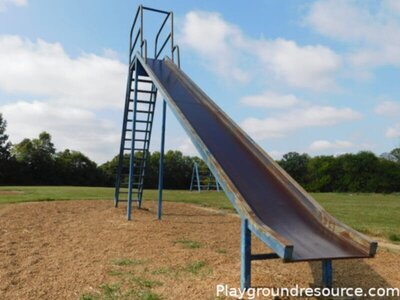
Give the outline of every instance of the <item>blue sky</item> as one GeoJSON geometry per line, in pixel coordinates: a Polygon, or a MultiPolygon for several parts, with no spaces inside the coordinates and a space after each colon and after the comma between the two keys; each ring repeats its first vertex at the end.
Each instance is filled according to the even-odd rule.
{"type": "MultiPolygon", "coordinates": [[[[400,0],[346,0],[282,1],[255,0],[232,5],[232,1],[143,1],[143,5],[175,11],[176,41],[181,47],[181,68],[266,150],[276,158],[289,151],[307,152],[312,155],[331,154],[369,150],[379,154],[400,146],[400,0]]],[[[0,110],[8,121],[8,131],[11,141],[16,143],[25,137],[36,137],[43,129],[51,133],[58,150],[67,148],[79,150],[101,163],[112,158],[118,151],[126,80],[128,36],[133,16],[140,1],[91,1],[0,0],[0,110]]],[[[168,113],[167,148],[180,150],[192,156],[196,151],[173,115],[168,113]]],[[[160,111],[158,106],[151,149],[156,151],[159,147],[160,111]]],[[[147,24],[149,37],[154,25],[147,24]]]]}

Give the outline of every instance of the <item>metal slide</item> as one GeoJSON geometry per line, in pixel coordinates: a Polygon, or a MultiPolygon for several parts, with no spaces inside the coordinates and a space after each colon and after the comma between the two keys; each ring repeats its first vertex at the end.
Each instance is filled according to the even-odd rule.
{"type": "Polygon", "coordinates": [[[193,81],[168,58],[163,60],[143,58],[139,53],[136,57],[139,71],[139,65],[144,76],[149,76],[176,116],[181,123],[196,147],[242,218],[248,220],[248,228],[286,262],[298,261],[372,257],[376,254],[377,243],[340,222],[331,216],[309,195],[266,153],[205,94],[193,81]]]}

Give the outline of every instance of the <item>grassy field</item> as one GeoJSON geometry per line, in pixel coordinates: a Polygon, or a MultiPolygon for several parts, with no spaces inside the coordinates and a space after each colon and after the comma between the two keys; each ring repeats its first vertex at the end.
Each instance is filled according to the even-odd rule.
{"type": "MultiPolygon", "coordinates": [[[[340,220],[357,230],[375,236],[386,238],[396,242],[400,242],[400,194],[383,195],[381,194],[350,194],[320,193],[313,195],[318,202],[329,212],[340,220]]],[[[75,200],[80,200],[113,199],[113,188],[71,187],[0,187],[0,204],[21,202],[38,201],[75,200]]],[[[194,192],[165,190],[164,195],[164,201],[184,202],[222,209],[233,209],[230,203],[223,193],[211,192],[204,192],[200,193],[194,192]]],[[[144,194],[144,200],[153,200],[157,199],[157,190],[146,190],[144,194]]]]}

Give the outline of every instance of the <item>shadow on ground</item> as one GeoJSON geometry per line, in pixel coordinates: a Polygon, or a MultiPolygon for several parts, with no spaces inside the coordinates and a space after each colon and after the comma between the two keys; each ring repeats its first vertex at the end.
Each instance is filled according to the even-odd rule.
{"type": "MultiPolygon", "coordinates": [[[[347,260],[339,260],[333,261],[333,288],[362,288],[365,294],[371,288],[389,288],[393,287],[366,262],[366,259],[349,259],[347,260]],[[374,284],[370,285],[372,281],[374,284]]],[[[314,282],[310,283],[310,287],[322,287],[322,264],[319,260],[314,262],[309,262],[314,282]]],[[[342,297],[336,297],[332,298],[320,297],[316,299],[384,299],[384,297],[372,297],[368,296],[358,297],[353,296],[353,297],[344,296],[342,297]]]]}

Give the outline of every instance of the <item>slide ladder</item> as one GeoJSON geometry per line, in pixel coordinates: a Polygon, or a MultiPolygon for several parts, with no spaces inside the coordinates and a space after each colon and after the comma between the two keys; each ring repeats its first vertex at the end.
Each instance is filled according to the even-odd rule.
{"type": "Polygon", "coordinates": [[[135,70],[136,66],[133,64],[130,70],[124,110],[123,125],[121,139],[115,191],[114,203],[117,208],[119,202],[128,202],[128,209],[130,212],[132,202],[137,202],[138,207],[141,207],[143,191],[144,179],[149,152],[150,142],[156,102],[157,90],[151,80],[146,76],[141,76],[135,70]]]}

